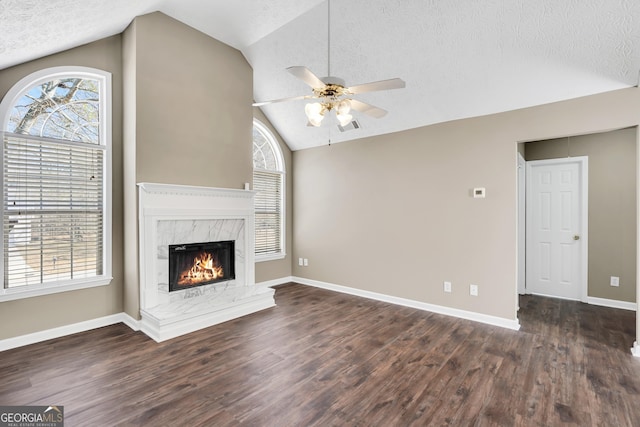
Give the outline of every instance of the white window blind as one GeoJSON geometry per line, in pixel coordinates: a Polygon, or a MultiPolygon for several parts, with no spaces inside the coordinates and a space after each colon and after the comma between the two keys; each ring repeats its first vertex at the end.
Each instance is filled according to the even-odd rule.
{"type": "Polygon", "coordinates": [[[8,133],[4,134],[3,224],[5,288],[69,281],[76,279],[96,277],[102,275],[104,267],[103,247],[104,213],[104,169],[105,147],[101,144],[58,140],[8,133]]]}
{"type": "Polygon", "coordinates": [[[254,119],[253,138],[253,189],[257,192],[255,198],[255,253],[257,261],[262,261],[283,258],[285,254],[284,235],[284,203],[285,199],[284,188],[284,159],[280,148],[273,135],[264,124],[254,119]]]}
{"type": "Polygon", "coordinates": [[[263,255],[276,254],[282,252],[282,223],[281,219],[282,209],[282,173],[270,171],[254,170],[253,179],[254,190],[258,192],[255,197],[255,251],[256,255],[263,255]]]}
{"type": "Polygon", "coordinates": [[[108,285],[112,281],[111,220],[111,74],[103,70],[74,66],[59,66],[40,70],[26,76],[10,89],[0,103],[0,120],[5,126],[0,132],[2,144],[2,233],[0,275],[4,279],[0,290],[0,302],[98,286],[108,285]]]}

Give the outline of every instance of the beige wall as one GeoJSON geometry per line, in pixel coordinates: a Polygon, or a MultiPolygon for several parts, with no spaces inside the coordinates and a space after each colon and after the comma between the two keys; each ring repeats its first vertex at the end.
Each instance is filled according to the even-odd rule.
{"type": "Polygon", "coordinates": [[[541,141],[524,144],[527,160],[534,160],[584,156],[588,156],[588,197],[589,202],[588,223],[588,296],[631,302],[636,302],[636,146],[637,138],[636,127],[610,132],[541,141]],[[620,287],[610,287],[610,276],[620,276],[620,287]]]}
{"type": "Polygon", "coordinates": [[[640,118],[640,92],[637,87],[533,108],[446,123],[334,145],[294,152],[294,258],[305,257],[309,259],[309,267],[293,266],[293,275],[375,292],[496,316],[511,320],[516,318],[517,297],[516,290],[517,243],[516,238],[517,142],[596,132],[637,125],[640,118]],[[475,187],[487,187],[486,199],[472,199],[469,191],[475,187]],[[453,294],[444,294],[442,284],[446,279],[453,282],[453,294]],[[469,296],[469,284],[479,285],[479,297],[469,296]]]}
{"type": "Polygon", "coordinates": [[[256,283],[285,278],[291,276],[292,268],[292,259],[291,254],[293,250],[292,246],[293,224],[293,193],[292,152],[266,117],[259,108],[254,108],[254,117],[266,126],[274,135],[283,153],[285,164],[285,218],[286,222],[285,227],[285,245],[286,257],[280,260],[260,262],[256,263],[255,267],[256,283]]]}
{"type": "Polygon", "coordinates": [[[56,66],[85,66],[101,69],[112,73],[113,120],[112,135],[113,172],[112,177],[113,199],[113,282],[106,286],[0,303],[0,339],[8,338],[119,313],[123,311],[123,264],[121,254],[123,249],[122,156],[122,93],[121,38],[119,35],[0,71],[0,98],[4,96],[11,87],[22,78],[38,70],[56,66]]]}
{"type": "Polygon", "coordinates": [[[244,182],[252,182],[252,158],[253,86],[252,69],[240,52],[216,40],[161,13],[157,12],[136,18],[135,52],[136,58],[136,175],[138,182],[153,182],[242,189],[244,182]]]}

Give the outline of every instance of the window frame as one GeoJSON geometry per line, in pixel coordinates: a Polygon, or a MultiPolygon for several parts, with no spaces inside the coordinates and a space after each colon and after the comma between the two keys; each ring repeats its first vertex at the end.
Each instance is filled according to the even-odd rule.
{"type": "MultiPolygon", "coordinates": [[[[100,86],[99,115],[99,145],[104,147],[103,184],[103,270],[102,274],[91,278],[83,278],[33,285],[27,285],[11,288],[5,288],[4,279],[5,275],[4,254],[4,235],[0,242],[0,255],[2,259],[0,263],[0,276],[4,282],[0,289],[0,302],[15,300],[69,291],[109,285],[113,279],[112,274],[112,78],[111,73],[103,70],[87,67],[75,66],[62,66],[43,69],[30,74],[14,84],[4,97],[0,103],[0,137],[4,143],[5,133],[10,134],[7,129],[11,112],[15,104],[21,97],[25,93],[35,86],[57,78],[86,78],[98,81],[100,86]]],[[[4,189],[4,147],[0,152],[0,162],[3,166],[0,176],[0,187],[4,189]]],[[[4,214],[0,218],[0,228],[4,231],[4,214]]],[[[33,135],[23,135],[28,138],[33,135]]]]}
{"type": "MultiPolygon", "coordinates": [[[[275,137],[265,124],[254,117],[253,126],[262,134],[273,149],[278,170],[261,169],[253,167],[252,171],[256,171],[280,174],[281,178],[280,183],[281,187],[280,235],[280,251],[276,253],[266,254],[255,254],[255,262],[261,262],[277,260],[286,258],[286,170],[283,152],[275,137]]],[[[253,139],[252,141],[252,154],[253,152],[253,139]]],[[[253,156],[252,161],[253,164],[253,156]]]]}

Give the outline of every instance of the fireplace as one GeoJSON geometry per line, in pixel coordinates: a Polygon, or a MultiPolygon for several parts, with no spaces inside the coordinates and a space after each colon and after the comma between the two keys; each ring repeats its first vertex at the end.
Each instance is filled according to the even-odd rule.
{"type": "MultiPolygon", "coordinates": [[[[152,183],[139,183],[139,205],[140,325],[142,331],[159,343],[204,328],[275,306],[274,289],[255,285],[254,238],[255,204],[253,191],[152,183]],[[233,241],[233,246],[217,262],[222,264],[224,280],[204,286],[192,287],[173,292],[169,292],[169,282],[177,283],[176,278],[170,278],[169,258],[186,258],[193,264],[193,255],[189,258],[176,252],[186,253],[189,245],[196,242],[222,242],[233,241]],[[185,246],[184,251],[168,251],[175,246],[185,246]]],[[[176,274],[178,259],[173,259],[170,273],[176,274]]]]}
{"type": "Polygon", "coordinates": [[[212,242],[169,245],[169,292],[181,290],[235,279],[235,242],[231,240],[212,242]]]}

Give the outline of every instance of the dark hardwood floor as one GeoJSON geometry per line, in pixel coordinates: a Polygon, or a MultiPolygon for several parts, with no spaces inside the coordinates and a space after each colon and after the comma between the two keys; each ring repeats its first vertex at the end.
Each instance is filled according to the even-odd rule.
{"type": "Polygon", "coordinates": [[[158,344],[120,324],[0,353],[0,405],[64,405],[67,426],[143,425],[148,426],[426,426],[453,425],[548,426],[563,425],[640,426],[640,361],[629,354],[635,335],[635,313],[546,298],[526,296],[521,298],[520,320],[522,327],[519,332],[295,284],[277,287],[277,307],[158,344]]]}

